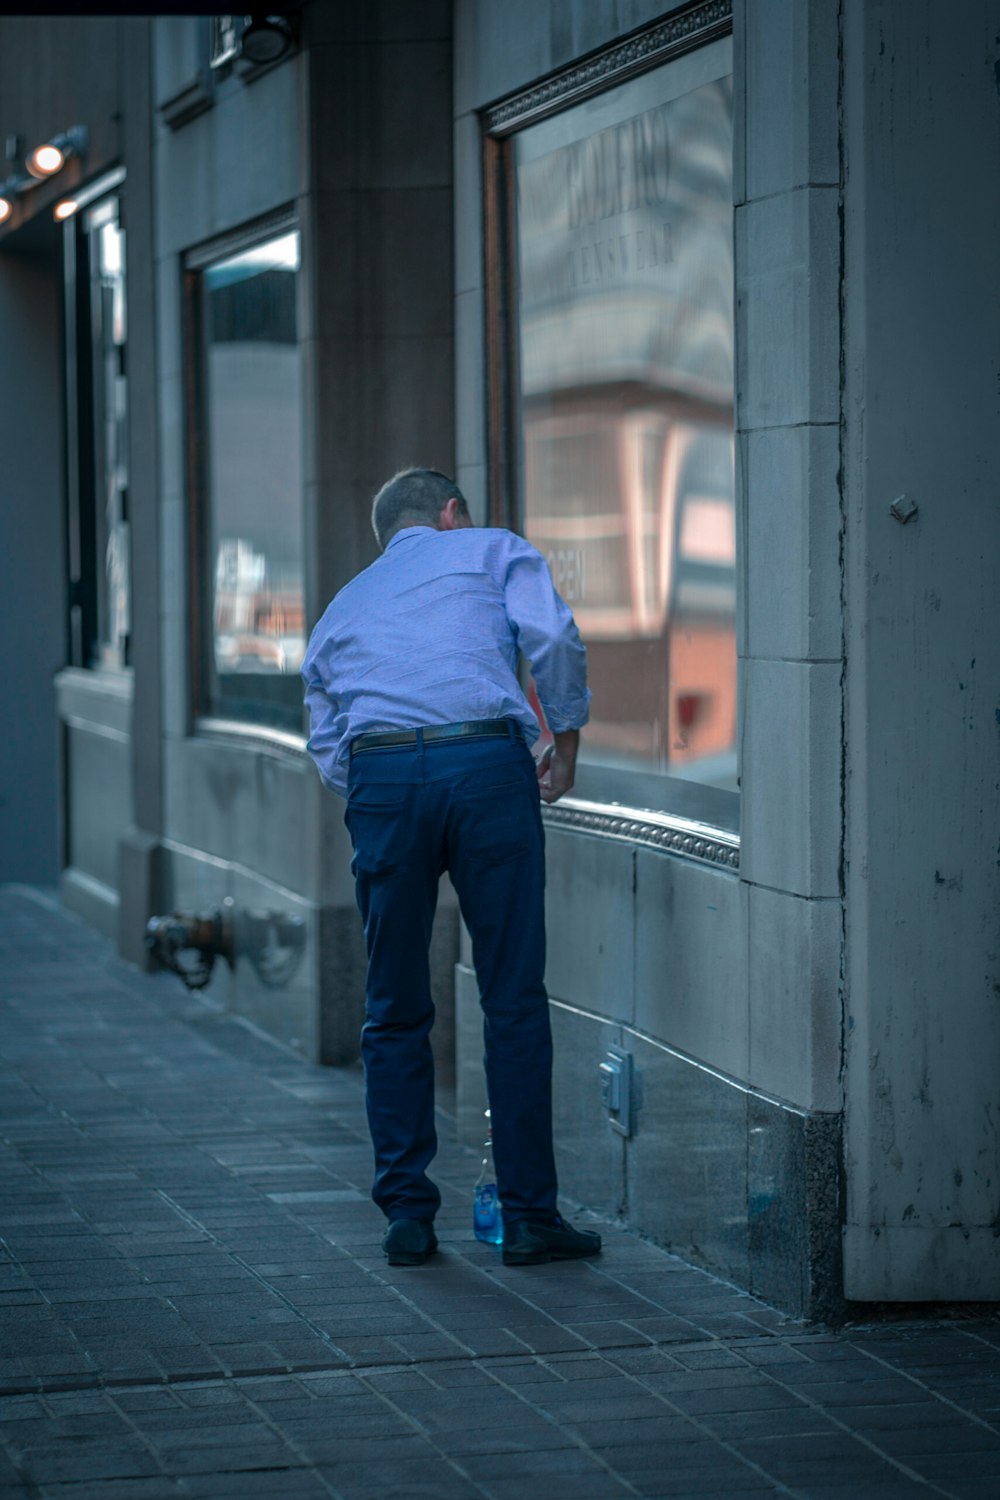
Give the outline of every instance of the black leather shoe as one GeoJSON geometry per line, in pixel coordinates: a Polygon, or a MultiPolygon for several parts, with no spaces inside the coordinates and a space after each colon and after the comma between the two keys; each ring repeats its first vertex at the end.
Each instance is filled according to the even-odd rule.
{"type": "Polygon", "coordinates": [[[439,1248],[431,1221],[402,1218],[391,1222],[383,1237],[382,1247],[390,1266],[407,1266],[421,1264],[439,1248]]]}
{"type": "Polygon", "coordinates": [[[517,1266],[543,1264],[552,1260],[582,1258],[600,1254],[602,1246],[600,1235],[594,1232],[576,1230],[558,1216],[554,1223],[519,1220],[504,1226],[502,1257],[504,1265],[517,1266]]]}

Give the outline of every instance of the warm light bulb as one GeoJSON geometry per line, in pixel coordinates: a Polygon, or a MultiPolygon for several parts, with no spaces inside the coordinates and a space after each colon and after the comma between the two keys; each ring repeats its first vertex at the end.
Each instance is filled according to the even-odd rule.
{"type": "Polygon", "coordinates": [[[0,197],[0,223],[3,223],[11,215],[13,206],[10,200],[4,197],[0,197]]]}
{"type": "Polygon", "coordinates": [[[58,221],[63,221],[68,219],[75,215],[79,206],[76,200],[71,199],[67,199],[59,202],[55,207],[53,211],[54,218],[58,221]]]}
{"type": "Polygon", "coordinates": [[[50,176],[59,171],[64,163],[64,154],[57,146],[46,144],[35,149],[27,161],[28,170],[34,175],[40,177],[50,176]]]}

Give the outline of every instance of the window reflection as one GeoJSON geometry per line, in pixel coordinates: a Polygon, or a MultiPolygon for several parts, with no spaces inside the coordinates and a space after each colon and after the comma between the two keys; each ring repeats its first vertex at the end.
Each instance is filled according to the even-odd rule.
{"type": "Polygon", "coordinates": [[[296,314],[296,285],[299,262],[299,232],[290,231],[211,265],[203,275],[206,358],[209,519],[213,710],[263,723],[298,725],[300,718],[299,668],[305,650],[302,519],[302,378],[296,314]]]}
{"type": "Polygon", "coordinates": [[[96,659],[103,666],[125,666],[131,629],[130,550],[128,508],[128,416],[126,354],[126,271],[125,234],[120,224],[118,198],[108,198],[89,211],[86,217],[90,279],[90,326],[92,345],[93,454],[94,458],[93,520],[96,561],[96,659]]]}
{"type": "Polygon", "coordinates": [[[605,764],[661,770],[721,787],[736,787],[735,535],[733,460],[732,110],[728,58],[714,48],[659,70],[520,133],[514,143],[517,196],[518,300],[525,533],[548,558],[557,586],[573,608],[587,646],[593,701],[584,754],[605,764]]]}

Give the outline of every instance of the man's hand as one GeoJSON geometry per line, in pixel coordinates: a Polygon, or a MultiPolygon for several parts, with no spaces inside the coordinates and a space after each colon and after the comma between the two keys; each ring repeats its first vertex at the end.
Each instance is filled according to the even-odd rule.
{"type": "Polygon", "coordinates": [[[579,730],[568,730],[554,734],[554,744],[549,745],[538,763],[537,772],[541,799],[547,803],[554,803],[573,787],[579,740],[579,730]]]}

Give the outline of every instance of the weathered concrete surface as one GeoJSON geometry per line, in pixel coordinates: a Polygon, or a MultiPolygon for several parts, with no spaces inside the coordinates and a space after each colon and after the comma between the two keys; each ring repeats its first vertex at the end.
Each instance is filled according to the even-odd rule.
{"type": "Polygon", "coordinates": [[[907,1298],[1000,1296],[1000,920],[997,575],[1000,517],[997,501],[1000,200],[985,187],[1000,171],[995,7],[976,0],[953,12],[924,0],[874,6],[849,0],[844,9],[845,227],[845,460],[847,660],[846,767],[847,864],[847,1296],[907,1298]],[[908,496],[917,513],[903,523],[890,512],[898,496],[908,496]]]}

